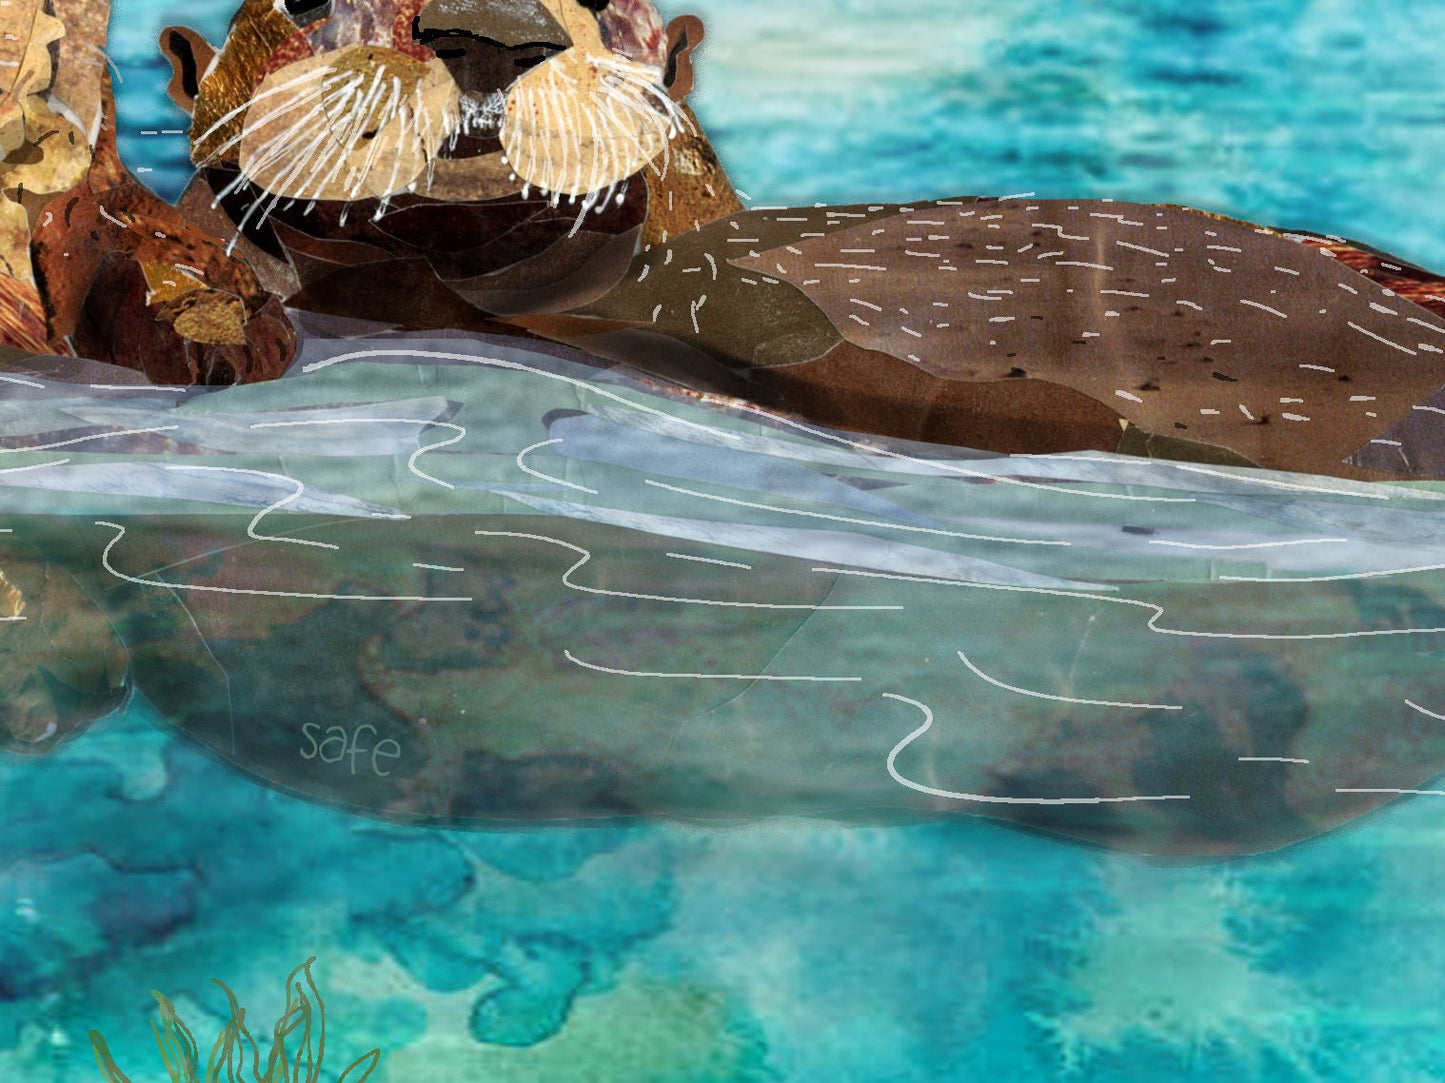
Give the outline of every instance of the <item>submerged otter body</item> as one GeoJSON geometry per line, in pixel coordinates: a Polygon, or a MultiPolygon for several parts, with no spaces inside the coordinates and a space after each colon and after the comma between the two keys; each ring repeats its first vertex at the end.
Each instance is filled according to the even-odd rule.
{"type": "Polygon", "coordinates": [[[12,744],[43,752],[90,714],[56,710],[47,621],[96,605],[61,688],[105,707],[132,686],[174,727],[270,785],[392,821],[469,825],[646,815],[724,819],[783,814],[862,819],[980,813],[1124,850],[1222,856],[1279,847],[1347,822],[1442,770],[1438,493],[1370,480],[1445,473],[1432,441],[1445,297],[1438,277],[1360,248],[1165,206],[979,199],[745,212],[685,106],[696,21],[663,25],[646,1],[245,0],[219,53],[182,29],[165,34],[200,168],[184,212],[235,247],[304,325],[305,365],[289,389],[238,389],[84,413],[53,383],[13,391],[4,448],[71,447],[124,420],[125,494],[94,464],[113,517],[78,524],[36,497],[5,558],[0,617],[23,635],[0,676],[24,710],[0,716],[12,744]],[[986,454],[1122,450],[1184,464],[1065,454],[1047,462],[986,454]],[[1253,465],[1366,479],[1355,485],[1228,468],[1253,465]],[[182,453],[227,456],[230,468],[139,460],[182,453]],[[187,499],[245,509],[173,513],[187,499]],[[394,329],[447,333],[336,341],[394,329]]]}

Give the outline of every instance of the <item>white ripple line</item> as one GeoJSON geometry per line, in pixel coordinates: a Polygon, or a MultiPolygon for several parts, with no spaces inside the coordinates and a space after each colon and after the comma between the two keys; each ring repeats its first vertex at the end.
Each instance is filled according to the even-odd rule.
{"type": "MultiPolygon", "coordinates": [[[[1196,498],[1134,496],[1128,494],[1100,493],[1024,481],[1010,476],[971,470],[947,461],[922,459],[817,429],[742,400],[726,403],[726,409],[758,414],[774,425],[787,427],[865,453],[972,478],[1077,497],[1159,503],[1195,503],[1196,498]]],[[[414,359],[448,360],[523,372],[559,382],[635,410],[709,434],[715,432],[711,427],[632,400],[587,381],[550,372],[523,363],[447,351],[374,348],[335,356],[305,365],[301,371],[308,374],[336,365],[386,356],[414,359]]]]}
{"type": "Polygon", "coordinates": [[[1169,705],[1093,700],[1042,693],[1010,685],[1000,681],[983,672],[961,651],[957,651],[958,656],[963,663],[973,674],[992,686],[1014,693],[1033,698],[1080,705],[1178,711],[1183,709],[1181,705],[1169,705]]]}
{"type": "Polygon", "coordinates": [[[1380,578],[1445,570],[1445,564],[1391,569],[1357,573],[1345,573],[1328,576],[1314,576],[1246,577],[1220,574],[1217,578],[1221,581],[1264,584],[1340,582],[1380,578]]]}
{"type": "Polygon", "coordinates": [[[1279,547],[1320,544],[1346,544],[1351,540],[1347,538],[1318,538],[1314,539],[1284,540],[1275,542],[1250,543],[1227,545],[1212,545],[1169,540],[1151,539],[1147,544],[1195,550],[1227,551],[1252,550],[1279,547]]]}
{"type": "Polygon", "coordinates": [[[1406,796],[1445,796],[1445,791],[1431,790],[1398,789],[1378,788],[1337,788],[1334,792],[1344,794],[1372,794],[1406,796]]]}
{"type": "Polygon", "coordinates": [[[1284,763],[1303,765],[1309,765],[1310,761],[1306,759],[1283,757],[1239,757],[1238,762],[1284,763]]]}
{"type": "Polygon", "coordinates": [[[1354,496],[1387,501],[1391,499],[1390,495],[1339,490],[1237,474],[1214,470],[1190,464],[1170,462],[1169,467],[1185,472],[1196,473],[1228,480],[1257,484],[1294,491],[1299,491],[1338,496],[1354,496]]]}
{"type": "Polygon", "coordinates": [[[754,570],[751,565],[742,563],[670,552],[664,555],[670,558],[706,564],[733,568],[743,570],[754,570]]]}
{"type": "Polygon", "coordinates": [[[68,458],[45,463],[31,464],[18,467],[0,468],[0,474],[16,473],[64,465],[72,462],[68,458]]]}
{"type": "Polygon", "coordinates": [[[522,471],[533,477],[592,495],[599,495],[598,491],[566,480],[548,475],[529,467],[522,461],[524,456],[533,450],[565,442],[562,437],[550,440],[542,441],[523,449],[516,457],[516,463],[522,471]]]}
{"type": "Polygon", "coordinates": [[[264,508],[254,516],[247,527],[247,536],[256,541],[267,541],[338,550],[339,545],[307,539],[258,535],[255,528],[264,516],[283,507],[300,497],[305,491],[305,484],[291,477],[258,470],[194,465],[176,465],[166,464],[164,468],[169,471],[185,471],[214,472],[260,476],[275,481],[288,482],[296,486],[295,491],[264,508]]]}
{"type": "Polygon", "coordinates": [[[0,454],[11,454],[44,450],[50,450],[90,441],[123,436],[151,434],[175,430],[180,426],[172,425],[159,427],[126,430],[88,435],[47,444],[13,448],[0,448],[0,454]]]}
{"type": "Polygon", "coordinates": [[[1054,799],[1007,797],[946,791],[917,783],[903,776],[896,767],[897,757],[911,744],[930,730],[935,719],[930,708],[920,702],[892,693],[884,693],[883,698],[895,700],[916,707],[925,714],[924,724],[901,740],[890,752],[887,761],[887,770],[891,777],[902,786],[934,797],[997,804],[1057,806],[1062,805],[1093,805],[1111,803],[1152,802],[1191,799],[1188,795],[1143,796],[1108,798],[1058,798],[1054,799]]]}
{"type": "Polygon", "coordinates": [[[1427,716],[1441,721],[1445,721],[1445,715],[1433,712],[1424,708],[1410,700],[1407,699],[1404,701],[1407,706],[1420,713],[1427,716]]]}
{"type": "Polygon", "coordinates": [[[686,673],[670,673],[635,671],[612,668],[582,661],[574,656],[569,650],[564,649],[564,655],[569,661],[582,668],[611,675],[652,678],[673,678],[787,682],[842,683],[862,682],[862,677],[777,676],[759,675],[686,673]]]}
{"type": "Polygon", "coordinates": [[[554,537],[520,532],[478,530],[473,533],[479,536],[502,537],[551,543],[583,555],[581,559],[564,573],[561,580],[564,585],[576,591],[602,596],[731,608],[752,608],[774,610],[833,611],[900,611],[906,608],[900,605],[876,606],[837,606],[802,604],[736,602],[706,599],[696,599],[615,591],[573,583],[570,577],[593,558],[589,550],[554,537]]]}
{"type": "Polygon", "coordinates": [[[724,497],[659,482],[652,479],[644,479],[644,484],[680,494],[755,509],[859,525],[922,533],[971,540],[1029,545],[1072,546],[1071,542],[1060,540],[1038,540],[968,534],[932,528],[862,519],[796,509],[783,508],[765,504],[724,497]]]}
{"type": "Polygon", "coordinates": [[[448,440],[419,447],[408,459],[408,469],[419,478],[448,489],[455,489],[454,485],[425,473],[416,466],[416,460],[425,453],[452,445],[465,438],[467,431],[464,427],[453,423],[426,419],[398,418],[340,418],[336,419],[317,419],[301,421],[269,422],[252,424],[251,429],[290,427],[313,425],[342,424],[413,424],[446,428],[453,430],[457,434],[448,440]]]}
{"type": "Polygon", "coordinates": [[[1214,632],[1159,627],[1156,622],[1164,616],[1165,607],[1140,600],[1086,592],[947,579],[826,567],[814,567],[813,572],[987,590],[1010,591],[1107,602],[1152,610],[1154,615],[1146,623],[1147,629],[1158,634],[1191,638],[1272,641],[1315,641],[1445,633],[1445,626],[1390,629],[1374,629],[1351,632],[1277,634],[1268,633],[1214,632]]]}
{"type": "Polygon", "coordinates": [[[149,580],[128,575],[117,570],[110,563],[110,552],[125,535],[126,527],[110,521],[96,520],[96,525],[111,528],[119,532],[105,547],[101,555],[101,567],[119,580],[137,585],[176,591],[189,591],[232,595],[263,596],[314,600],[428,602],[474,602],[472,597],[452,597],[353,595],[274,591],[249,588],[239,588],[173,583],[162,580],[149,580]]]}

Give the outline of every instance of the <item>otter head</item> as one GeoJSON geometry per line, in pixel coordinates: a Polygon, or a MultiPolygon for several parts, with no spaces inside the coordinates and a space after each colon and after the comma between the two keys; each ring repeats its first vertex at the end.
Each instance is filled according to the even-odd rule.
{"type": "Polygon", "coordinates": [[[479,202],[527,189],[595,201],[666,153],[669,140],[687,121],[679,105],[691,84],[688,53],[701,37],[701,23],[688,16],[665,28],[650,0],[244,0],[219,52],[192,31],[170,27],[161,38],[174,70],[171,96],[192,115],[193,156],[198,165],[228,165],[273,199],[320,201],[386,200],[403,193],[449,201],[479,202]]]}

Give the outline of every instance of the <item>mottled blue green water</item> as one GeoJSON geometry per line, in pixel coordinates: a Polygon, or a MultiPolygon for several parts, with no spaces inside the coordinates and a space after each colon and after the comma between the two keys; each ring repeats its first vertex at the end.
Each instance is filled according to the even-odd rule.
{"type": "MultiPolygon", "coordinates": [[[[1445,829],[1437,799],[1405,801],[1334,834],[1268,857],[1189,868],[1150,864],[971,821],[885,830],[781,819],[734,830],[667,825],[480,833],[406,829],[353,819],[256,786],[136,711],[108,720],[45,762],[0,761],[0,1081],[95,1079],[84,1032],[97,1025],[136,1081],[163,1078],[147,1029],[149,987],[165,990],[208,1042],[225,1003],[207,978],[226,978],[263,1028],[280,1011],[280,978],[315,953],[338,1066],[372,1044],[387,1050],[377,1081],[1019,1080],[1418,1083],[1443,1077],[1441,899],[1445,884],[1445,829]]],[[[1445,215],[1433,189],[1445,158],[1445,85],[1432,61],[1445,10],[1424,0],[1369,7],[1341,0],[1175,3],[1162,0],[1023,0],[1012,4],[735,1],[697,6],[712,25],[698,106],[737,182],[759,204],[1016,192],[1180,201],[1257,220],[1349,234],[1434,266],[1445,266],[1445,215]]],[[[121,70],[126,154],[162,187],[180,177],[174,137],[140,134],[182,126],[158,105],[162,73],[149,61],[157,26],[177,18],[213,31],[226,15],[217,5],[119,1],[112,51],[121,70]]]]}

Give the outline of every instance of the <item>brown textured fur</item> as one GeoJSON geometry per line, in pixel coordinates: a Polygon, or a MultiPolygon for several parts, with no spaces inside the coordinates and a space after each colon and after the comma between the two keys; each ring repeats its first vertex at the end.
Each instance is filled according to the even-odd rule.
{"type": "Polygon", "coordinates": [[[0,344],[23,353],[73,354],[142,371],[154,383],[228,383],[279,376],[294,355],[294,334],[277,301],[261,287],[250,267],[224,253],[221,240],[205,233],[145,187],[125,168],[116,148],[114,99],[102,52],[109,5],[88,0],[49,0],[48,6],[21,2],[7,9],[0,23],[20,41],[20,68],[0,110],[19,117],[0,164],[0,254],[6,259],[0,279],[0,344]]]}

